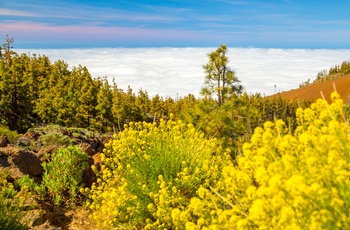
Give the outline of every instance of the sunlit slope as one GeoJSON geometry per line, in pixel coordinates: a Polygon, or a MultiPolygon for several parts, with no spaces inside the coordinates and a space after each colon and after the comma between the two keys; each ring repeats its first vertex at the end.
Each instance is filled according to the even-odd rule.
{"type": "Polygon", "coordinates": [[[294,99],[294,98],[302,100],[303,99],[308,99],[314,101],[321,97],[321,91],[329,103],[330,101],[329,95],[333,92],[335,87],[337,92],[338,92],[345,103],[350,103],[350,73],[339,78],[319,83],[313,83],[309,85],[296,89],[276,94],[271,97],[280,96],[287,99],[294,99]]]}

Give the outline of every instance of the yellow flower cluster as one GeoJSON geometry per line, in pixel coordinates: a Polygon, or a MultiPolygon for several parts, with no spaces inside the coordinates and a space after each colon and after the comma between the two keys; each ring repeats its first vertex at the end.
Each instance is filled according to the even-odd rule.
{"type": "Polygon", "coordinates": [[[331,97],[333,102],[330,106],[325,100],[320,99],[309,108],[297,110],[298,126],[294,132],[288,129],[283,121],[266,122],[263,128],[257,128],[249,143],[245,143],[243,147],[243,155],[237,158],[237,165],[224,167],[221,177],[215,187],[200,188],[197,192],[198,196],[191,199],[188,209],[182,212],[173,211],[173,216],[179,219],[180,215],[197,216],[196,221],[186,221],[179,224],[185,225],[187,229],[350,229],[350,127],[344,111],[344,104],[337,93],[332,93],[331,97]]]}
{"type": "Polygon", "coordinates": [[[88,205],[92,211],[91,217],[97,221],[104,228],[113,227],[155,229],[163,229],[176,228],[179,224],[189,221],[194,221],[195,217],[183,213],[191,204],[190,199],[196,196],[196,191],[202,186],[215,186],[223,166],[230,164],[229,152],[223,150],[216,139],[207,139],[191,125],[178,121],[162,121],[158,124],[152,123],[131,123],[109,143],[107,144],[103,154],[101,154],[102,169],[98,177],[97,183],[92,186],[90,193],[90,201],[88,205]],[[176,218],[178,213],[180,219],[176,218]]]}

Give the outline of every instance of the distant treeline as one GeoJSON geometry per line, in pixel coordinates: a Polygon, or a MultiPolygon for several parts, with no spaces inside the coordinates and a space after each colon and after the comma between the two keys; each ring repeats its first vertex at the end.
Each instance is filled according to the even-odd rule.
{"type": "Polygon", "coordinates": [[[302,83],[298,86],[303,87],[313,83],[318,83],[327,81],[338,78],[349,73],[350,73],[350,62],[346,61],[343,61],[341,65],[336,65],[332,67],[328,70],[324,70],[319,72],[318,73],[315,80],[312,83],[309,78],[308,81],[302,83]]]}
{"type": "Polygon", "coordinates": [[[203,130],[207,136],[221,138],[227,146],[233,145],[250,136],[255,128],[267,120],[273,120],[280,117],[289,123],[292,128],[295,124],[295,111],[300,104],[303,108],[311,103],[307,101],[301,102],[293,102],[280,98],[267,99],[259,94],[250,95],[246,93],[233,94],[219,107],[215,99],[205,98],[197,98],[190,94],[186,96],[173,99],[169,97],[164,98],[157,95],[151,98],[145,90],[139,90],[136,94],[130,87],[126,90],[119,89],[115,81],[108,82],[106,77],[92,78],[87,68],[79,65],[69,70],[68,64],[61,60],[52,63],[47,56],[19,54],[11,50],[11,41],[7,40],[2,48],[0,58],[0,124],[22,133],[32,127],[47,124],[58,124],[62,126],[87,128],[94,131],[103,133],[108,132],[117,132],[123,129],[125,124],[137,121],[156,122],[162,119],[180,119],[188,123],[192,123],[199,129],[203,130]]]}

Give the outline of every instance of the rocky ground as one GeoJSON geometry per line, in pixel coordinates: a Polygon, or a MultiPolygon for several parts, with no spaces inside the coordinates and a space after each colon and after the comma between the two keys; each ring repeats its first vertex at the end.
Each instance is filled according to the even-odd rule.
{"type": "MultiPolygon", "coordinates": [[[[105,143],[111,138],[107,136],[101,137],[87,137],[85,130],[78,130],[71,131],[68,129],[55,127],[54,131],[47,129],[34,129],[29,131],[25,134],[20,136],[15,143],[11,143],[6,136],[0,136],[0,171],[4,171],[8,172],[7,181],[12,182],[26,174],[35,179],[36,182],[40,182],[43,171],[42,162],[47,160],[47,156],[54,153],[58,148],[63,147],[58,144],[52,143],[43,143],[43,136],[51,132],[56,132],[59,137],[69,139],[71,143],[79,145],[88,156],[90,165],[99,165],[99,155],[102,151],[105,143]]],[[[88,212],[83,206],[79,205],[72,207],[59,207],[39,199],[32,195],[26,202],[26,214],[31,229],[82,229],[87,230],[96,228],[95,224],[88,218],[88,212]]],[[[89,187],[95,181],[96,177],[92,170],[85,170],[83,179],[85,186],[89,187]]]]}

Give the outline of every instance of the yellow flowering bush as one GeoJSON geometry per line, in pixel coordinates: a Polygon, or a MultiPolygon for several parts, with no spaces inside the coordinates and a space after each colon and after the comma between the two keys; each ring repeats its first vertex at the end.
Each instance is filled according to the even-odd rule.
{"type": "Polygon", "coordinates": [[[206,139],[203,133],[198,132],[192,125],[188,125],[180,121],[162,121],[158,124],[142,122],[132,123],[125,127],[124,131],[114,136],[113,140],[106,145],[104,152],[101,156],[102,167],[96,184],[92,186],[90,193],[90,200],[88,204],[92,211],[91,217],[97,221],[103,228],[116,227],[126,228],[163,229],[174,228],[185,221],[196,221],[196,217],[183,213],[191,204],[189,200],[197,195],[196,191],[201,187],[215,186],[224,165],[230,165],[229,153],[223,150],[216,139],[206,139]]]}
{"type": "Polygon", "coordinates": [[[219,181],[215,186],[200,187],[197,191],[198,196],[191,199],[188,209],[181,211],[173,212],[173,217],[178,220],[178,227],[185,225],[186,229],[350,229],[350,129],[349,122],[344,112],[344,104],[337,93],[331,93],[332,104],[328,104],[325,100],[320,99],[309,108],[305,109],[298,109],[296,113],[298,126],[294,132],[288,129],[283,121],[266,122],[262,128],[257,128],[250,141],[243,146],[243,155],[237,157],[236,166],[228,166],[224,168],[219,181]],[[180,216],[191,216],[192,220],[181,219],[180,216]]]}

